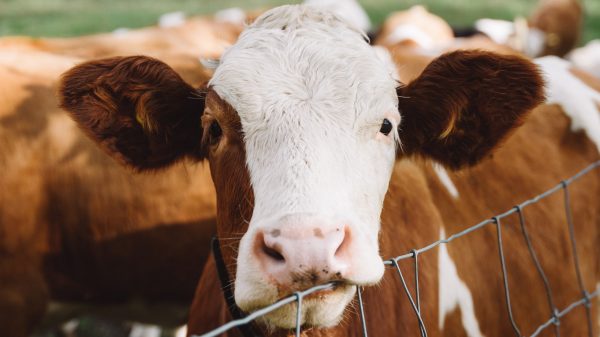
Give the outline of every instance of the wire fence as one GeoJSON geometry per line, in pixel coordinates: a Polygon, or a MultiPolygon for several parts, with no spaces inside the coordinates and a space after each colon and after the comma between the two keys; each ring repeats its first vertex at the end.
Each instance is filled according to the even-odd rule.
{"type": "MultiPolygon", "coordinates": [[[[457,239],[489,225],[494,225],[496,228],[499,257],[502,271],[503,287],[509,319],[516,336],[523,337],[513,315],[503,245],[501,220],[516,213],[519,218],[520,228],[526,243],[530,256],[543,283],[548,303],[549,319],[541,324],[529,337],[535,337],[550,326],[554,326],[554,335],[560,337],[560,320],[577,307],[585,306],[588,336],[593,337],[593,324],[591,314],[591,301],[595,298],[600,296],[600,288],[596,288],[593,292],[588,292],[584,286],[580,267],[570,203],[569,185],[583,176],[600,167],[600,160],[591,164],[576,174],[543,193],[520,204],[505,212],[483,221],[462,231],[418,249],[412,249],[408,253],[386,260],[384,264],[393,267],[397,271],[405,293],[416,316],[422,337],[427,337],[426,325],[421,315],[419,280],[419,255],[443,244],[447,244],[457,239]],[[536,252],[531,242],[525,220],[525,207],[536,203],[562,190],[563,191],[564,205],[574,266],[581,298],[562,309],[557,307],[553,297],[550,283],[540,263],[536,252]],[[411,293],[398,262],[406,259],[414,259],[415,297],[411,293]]],[[[301,319],[302,301],[304,297],[316,292],[333,288],[337,283],[332,282],[297,292],[271,305],[256,311],[243,318],[231,321],[214,330],[195,337],[215,337],[229,330],[249,323],[288,304],[296,302],[297,310],[295,335],[299,337],[301,332],[301,319]]],[[[361,287],[357,287],[357,299],[362,326],[363,336],[368,337],[368,331],[365,318],[361,287]]]]}

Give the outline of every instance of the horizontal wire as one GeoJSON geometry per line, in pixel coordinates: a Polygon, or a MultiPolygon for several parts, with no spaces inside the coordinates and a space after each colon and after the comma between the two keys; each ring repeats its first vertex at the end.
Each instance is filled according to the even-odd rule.
{"type": "Polygon", "coordinates": [[[572,303],[563,310],[555,314],[556,317],[552,317],[537,328],[533,334],[529,337],[534,337],[538,336],[541,332],[549,326],[554,323],[556,318],[561,318],[565,316],[574,309],[579,306],[584,305],[594,298],[600,296],[600,288],[597,288],[595,292],[589,294],[587,298],[582,298],[572,303]]]}
{"type": "MultiPolygon", "coordinates": [[[[442,244],[447,244],[459,238],[477,230],[487,225],[496,223],[494,219],[499,220],[515,213],[527,206],[536,203],[569,185],[594,169],[600,167],[600,159],[550,189],[536,196],[521,203],[507,211],[496,216],[485,220],[460,232],[454,234],[445,239],[438,240],[420,249],[413,249],[408,253],[391,258],[387,260],[383,261],[384,265],[396,266],[398,261],[413,258],[417,255],[428,251],[442,244]]],[[[315,292],[322,290],[332,289],[338,282],[331,282],[312,287],[303,291],[299,291],[272,304],[256,311],[241,319],[231,321],[209,332],[199,335],[193,335],[190,337],[214,337],[233,328],[249,323],[256,319],[315,292]]],[[[599,288],[595,292],[573,303],[540,326],[530,337],[536,337],[541,331],[554,322],[556,317],[560,318],[578,306],[589,302],[590,299],[599,296],[600,290],[599,288]]]]}

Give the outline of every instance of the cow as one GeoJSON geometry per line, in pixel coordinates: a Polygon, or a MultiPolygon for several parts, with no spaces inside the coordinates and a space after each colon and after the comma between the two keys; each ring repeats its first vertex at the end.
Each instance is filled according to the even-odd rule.
{"type": "Polygon", "coordinates": [[[480,19],[475,24],[475,28],[482,33],[487,35],[496,42],[510,47],[531,57],[537,57],[550,55],[563,56],[576,47],[580,39],[583,22],[584,13],[581,2],[577,0],[540,0],[527,19],[520,17],[515,18],[514,22],[491,19],[480,19]]]}
{"type": "Polygon", "coordinates": [[[178,54],[180,58],[191,57],[195,63],[199,57],[210,58],[218,58],[226,48],[235,42],[244,25],[221,21],[208,17],[191,17],[177,25],[162,26],[158,25],[136,29],[96,34],[78,37],[58,38],[6,37],[0,38],[0,47],[13,49],[42,51],[87,59],[114,56],[133,55],[144,53],[158,58],[178,54]]]}
{"type": "MultiPolygon", "coordinates": [[[[0,68],[3,78],[0,114],[2,164],[0,220],[2,263],[0,267],[0,282],[7,285],[0,297],[0,320],[8,336],[24,336],[34,329],[48,306],[48,301],[73,301],[92,307],[100,302],[120,304],[130,298],[174,301],[188,305],[208,252],[207,243],[214,232],[216,205],[207,167],[182,165],[169,170],[167,179],[156,184],[151,177],[136,177],[109,160],[87,140],[71,120],[58,108],[55,96],[57,77],[70,67],[87,59],[120,55],[148,54],[159,57],[176,70],[188,82],[199,85],[209,80],[212,71],[199,63],[199,58],[216,58],[234,41],[244,26],[220,21],[209,17],[194,17],[175,24],[164,25],[166,18],[158,26],[79,37],[57,38],[0,37],[0,68]],[[177,191],[183,192],[187,201],[165,209],[153,204],[177,191]],[[160,254],[172,242],[178,242],[179,248],[160,254]],[[151,197],[151,191],[161,192],[163,197],[151,197]],[[23,175],[21,165],[27,165],[29,174],[23,175]],[[91,163],[98,168],[94,171],[86,169],[91,163]],[[190,185],[205,186],[199,190],[190,185]],[[30,267],[18,269],[21,263],[30,267]],[[153,257],[148,250],[160,255],[153,257]]],[[[73,316],[70,307],[50,305],[50,316],[73,316]]],[[[183,322],[180,315],[166,320],[171,324],[183,322]]]]}
{"type": "MultiPolygon", "coordinates": [[[[215,229],[215,211],[214,194],[207,166],[182,163],[171,168],[159,179],[152,175],[140,176],[124,169],[105,156],[58,106],[56,96],[57,82],[60,74],[84,60],[35,50],[26,51],[7,48],[0,51],[0,172],[0,323],[3,337],[26,337],[36,327],[51,300],[92,303],[120,303],[132,298],[173,301],[187,305],[192,298],[196,283],[209,252],[208,245],[215,229]]],[[[168,60],[192,82],[206,81],[208,72],[197,63],[195,69],[179,63],[175,57],[168,60]]]]}
{"type": "MultiPolygon", "coordinates": [[[[479,51],[455,51],[434,59],[409,83],[398,82],[392,65],[369,45],[361,32],[329,12],[291,4],[273,9],[259,17],[224,55],[207,86],[197,88],[186,83],[164,63],[149,57],[110,58],[83,63],[64,73],[59,91],[61,105],[97,145],[119,162],[138,171],[155,171],[189,158],[209,163],[217,200],[217,234],[224,267],[233,284],[220,284],[213,258],[205,266],[191,311],[188,334],[198,334],[216,327],[231,318],[221,290],[231,287],[237,308],[250,313],[302,289],[332,281],[336,286],[305,297],[299,314],[304,336],[361,336],[358,310],[348,309],[358,287],[364,287],[365,317],[373,336],[417,335],[420,329],[410,304],[401,296],[402,284],[385,271],[381,260],[430,243],[513,206],[600,158],[593,124],[595,111],[569,115],[586,133],[569,131],[569,119],[557,104],[538,106],[544,99],[542,68],[549,71],[550,102],[593,101],[595,93],[554,60],[539,62],[539,67],[522,57],[479,51]],[[586,88],[573,97],[563,90],[586,88]],[[567,74],[571,82],[555,81],[567,74]]],[[[501,303],[503,294],[495,237],[495,228],[483,228],[475,238],[437,249],[437,255],[420,257],[421,312],[430,336],[504,336],[514,333],[501,303]]],[[[551,268],[547,278],[561,290],[553,294],[559,308],[580,298],[573,270],[572,258],[559,215],[563,200],[558,199],[540,210],[528,211],[527,216],[545,267],[558,260],[563,268],[551,268]]],[[[544,288],[533,268],[522,263],[527,250],[513,226],[505,230],[506,260],[515,316],[523,331],[529,333],[552,315],[545,304],[544,288]]],[[[598,281],[598,236],[600,177],[593,173],[586,178],[584,188],[572,186],[573,212],[585,288],[592,290],[598,281]]],[[[253,327],[269,337],[287,335],[296,324],[296,306],[292,303],[261,318],[253,327]]],[[[582,312],[561,318],[561,328],[573,335],[583,335],[582,312]]],[[[592,314],[597,315],[597,304],[592,303],[592,314]]]]}

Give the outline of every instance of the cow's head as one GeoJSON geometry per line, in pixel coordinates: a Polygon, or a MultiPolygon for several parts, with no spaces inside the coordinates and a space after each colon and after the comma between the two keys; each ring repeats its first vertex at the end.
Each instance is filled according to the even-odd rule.
{"type": "MultiPolygon", "coordinates": [[[[231,272],[235,277],[235,301],[247,312],[267,305],[292,292],[332,280],[340,281],[335,289],[304,299],[303,323],[315,326],[335,325],[355,293],[355,285],[370,285],[379,282],[384,269],[378,250],[379,220],[393,165],[398,155],[424,155],[455,169],[478,161],[541,100],[541,80],[534,66],[521,58],[478,52],[461,52],[445,55],[434,61],[417,80],[405,86],[395,82],[390,68],[363,39],[363,35],[334,16],[301,6],[285,6],[265,13],[241,35],[238,42],[225,53],[209,85],[200,90],[190,87],[167,65],[146,57],[115,58],[82,64],[65,73],[61,89],[62,104],[87,133],[109,153],[137,171],[161,168],[185,157],[208,160],[218,194],[218,232],[231,272]]],[[[294,306],[269,315],[266,321],[281,328],[295,325],[294,306]]]]}

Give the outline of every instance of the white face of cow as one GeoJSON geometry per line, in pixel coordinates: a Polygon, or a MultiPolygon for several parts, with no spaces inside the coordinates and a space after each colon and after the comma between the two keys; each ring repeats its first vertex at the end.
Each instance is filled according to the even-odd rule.
{"type": "MultiPolygon", "coordinates": [[[[397,107],[398,100],[391,66],[379,58],[360,33],[332,15],[303,6],[284,6],[267,12],[243,33],[236,44],[226,52],[210,83],[215,92],[236,110],[241,120],[245,145],[247,166],[254,194],[254,211],[247,230],[240,243],[235,284],[235,300],[242,309],[251,311],[272,303],[281,297],[316,284],[334,280],[342,281],[336,290],[304,300],[303,322],[310,325],[329,326],[338,322],[345,307],[352,299],[356,284],[372,284],[380,281],[384,268],[378,250],[378,236],[381,210],[395,158],[396,131],[400,118],[397,107]]],[[[269,323],[282,327],[295,326],[294,308],[281,310],[268,317],[269,323]]]]}

